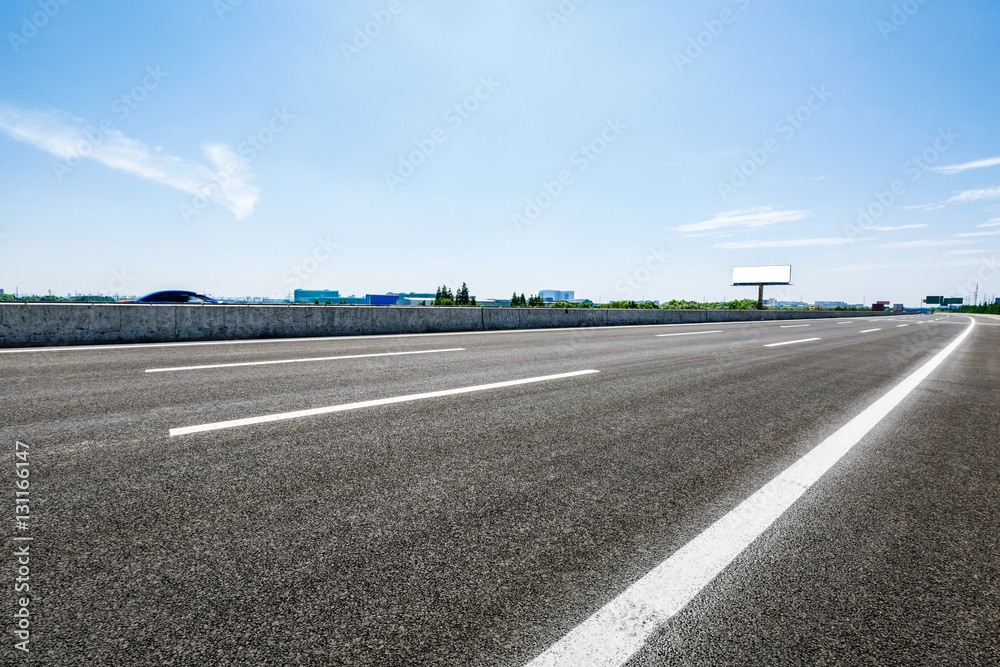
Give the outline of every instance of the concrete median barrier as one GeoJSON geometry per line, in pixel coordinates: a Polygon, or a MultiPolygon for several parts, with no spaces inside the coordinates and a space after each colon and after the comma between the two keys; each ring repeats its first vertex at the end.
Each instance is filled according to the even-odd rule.
{"type": "Polygon", "coordinates": [[[232,305],[0,303],[0,347],[14,347],[248,339],[379,334],[427,333],[547,328],[590,327],[746,321],[890,316],[894,313],[807,311],[736,311],[620,309],[338,306],[298,305],[232,305]]]}

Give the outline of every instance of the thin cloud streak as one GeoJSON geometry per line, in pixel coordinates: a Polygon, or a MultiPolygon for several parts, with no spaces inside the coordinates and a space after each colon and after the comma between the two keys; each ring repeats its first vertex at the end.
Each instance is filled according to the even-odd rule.
{"type": "Polygon", "coordinates": [[[1000,198],[1000,186],[968,190],[960,192],[945,201],[944,203],[966,203],[976,201],[995,199],[1000,198]]]}
{"type": "MultiPolygon", "coordinates": [[[[851,272],[877,270],[900,269],[914,268],[914,263],[910,263],[862,264],[847,265],[830,269],[829,272],[851,272]]],[[[951,261],[942,261],[922,263],[918,265],[921,268],[945,268],[989,265],[995,262],[995,258],[980,257],[980,258],[951,261]]]]}
{"type": "Polygon", "coordinates": [[[717,214],[708,220],[689,224],[674,228],[673,231],[689,232],[700,232],[731,227],[756,228],[786,222],[801,220],[810,213],[805,210],[777,210],[773,207],[763,207],[753,209],[732,211],[717,214]]]}
{"type": "Polygon", "coordinates": [[[894,231],[910,229],[925,228],[930,226],[927,224],[909,224],[911,225],[891,226],[873,226],[866,228],[873,231],[894,231]]]}
{"type": "Polygon", "coordinates": [[[931,168],[933,171],[945,174],[957,174],[972,169],[985,168],[1000,165],[1000,157],[993,157],[985,159],[959,164],[949,165],[931,168]]]}
{"type": "Polygon", "coordinates": [[[956,233],[955,237],[961,238],[964,237],[968,237],[989,236],[1000,235],[1000,230],[997,231],[973,232],[956,233]]]}
{"type": "Polygon", "coordinates": [[[729,242],[716,244],[714,247],[727,250],[738,249],[767,248],[802,247],[821,246],[828,246],[848,244],[857,241],[875,240],[873,237],[854,239],[843,237],[833,237],[829,238],[795,239],[785,239],[729,242]]]}
{"type": "Polygon", "coordinates": [[[888,248],[915,248],[965,245],[982,242],[978,240],[943,240],[927,239],[925,240],[920,240],[901,242],[894,242],[881,245],[877,247],[888,248]]]}
{"type": "Polygon", "coordinates": [[[997,199],[1000,198],[1000,186],[993,187],[974,189],[958,192],[948,199],[941,202],[907,206],[903,207],[904,210],[909,210],[930,211],[944,209],[948,204],[961,203],[968,203],[978,201],[997,199]]]}
{"type": "Polygon", "coordinates": [[[201,195],[228,208],[238,220],[251,214],[259,197],[259,189],[248,182],[254,175],[246,160],[225,144],[217,143],[204,145],[202,150],[213,166],[185,162],[180,158],[151,149],[140,141],[124,136],[117,128],[102,132],[81,119],[56,109],[41,110],[0,105],[0,129],[11,137],[52,154],[64,160],[89,158],[116,170],[123,171],[153,182],[195,195],[201,195]],[[100,138],[96,141],[90,138],[91,134],[100,138]]]}

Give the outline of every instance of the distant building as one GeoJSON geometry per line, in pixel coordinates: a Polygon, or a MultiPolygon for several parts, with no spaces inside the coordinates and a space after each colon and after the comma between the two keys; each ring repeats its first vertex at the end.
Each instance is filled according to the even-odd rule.
{"type": "Polygon", "coordinates": [[[569,301],[575,298],[575,291],[547,290],[540,290],[537,295],[547,302],[552,302],[569,301]]]}
{"type": "Polygon", "coordinates": [[[335,290],[309,290],[295,289],[293,296],[293,301],[297,303],[314,303],[318,298],[320,303],[324,303],[328,300],[332,303],[339,303],[340,297],[339,291],[335,290]]]}
{"type": "Polygon", "coordinates": [[[435,298],[435,294],[410,292],[408,293],[397,293],[389,292],[386,294],[397,297],[396,305],[430,305],[435,298]]]}
{"type": "Polygon", "coordinates": [[[815,301],[814,305],[818,308],[827,309],[842,308],[846,308],[850,306],[846,302],[838,301],[815,301]]]}
{"type": "Polygon", "coordinates": [[[763,299],[763,305],[766,307],[771,307],[773,308],[778,307],[778,300],[774,298],[763,299]]]}
{"type": "Polygon", "coordinates": [[[786,308],[807,307],[810,305],[806,303],[799,301],[778,301],[777,306],[781,308],[786,308]]]}
{"type": "Polygon", "coordinates": [[[393,295],[393,294],[401,298],[409,299],[426,300],[433,301],[436,295],[431,293],[418,293],[414,292],[404,293],[399,293],[387,292],[387,294],[393,295]]]}

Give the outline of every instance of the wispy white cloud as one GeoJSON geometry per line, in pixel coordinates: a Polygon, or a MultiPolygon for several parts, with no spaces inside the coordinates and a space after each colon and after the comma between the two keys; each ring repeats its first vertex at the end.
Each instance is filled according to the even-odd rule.
{"type": "Polygon", "coordinates": [[[875,231],[894,231],[910,229],[923,228],[929,227],[929,224],[908,224],[910,225],[892,226],[876,226],[868,227],[867,229],[875,231]]]}
{"type": "Polygon", "coordinates": [[[949,165],[938,167],[933,167],[933,171],[945,174],[957,174],[972,169],[985,168],[1000,165],[1000,157],[994,157],[960,164],[949,165]]]}
{"type": "Polygon", "coordinates": [[[77,158],[94,160],[112,168],[188,193],[201,195],[228,208],[239,219],[251,214],[259,197],[259,188],[249,183],[254,175],[246,160],[225,144],[214,143],[203,145],[203,151],[213,166],[187,162],[178,157],[163,153],[114,129],[95,135],[98,130],[81,119],[59,110],[22,108],[0,104],[0,130],[14,138],[66,160],[77,158]],[[99,142],[88,136],[100,136],[99,142]]]}
{"type": "Polygon", "coordinates": [[[943,268],[991,265],[995,262],[994,258],[981,257],[977,258],[933,261],[898,263],[885,263],[855,264],[842,266],[829,269],[830,272],[851,272],[898,269],[929,268],[943,268]]]}
{"type": "Polygon", "coordinates": [[[991,227],[1000,226],[1000,218],[994,218],[987,222],[975,226],[980,228],[984,228],[991,227]]]}
{"type": "Polygon", "coordinates": [[[994,251],[979,248],[981,249],[974,249],[954,250],[948,251],[944,254],[949,255],[974,254],[984,254],[992,252],[994,251]]]}
{"type": "Polygon", "coordinates": [[[852,239],[845,237],[831,237],[829,238],[794,239],[759,240],[718,243],[714,247],[722,249],[777,248],[792,247],[827,246],[847,244],[857,241],[873,240],[875,237],[852,239]]]}
{"type": "Polygon", "coordinates": [[[731,227],[756,228],[786,222],[796,221],[805,218],[810,212],[805,210],[777,210],[773,207],[762,207],[751,209],[726,212],[717,214],[708,220],[673,228],[674,231],[691,232],[700,232],[731,227]]]}
{"type": "Polygon", "coordinates": [[[808,179],[805,179],[801,182],[814,182],[824,180],[830,177],[828,176],[830,175],[822,175],[824,176],[820,176],[808,179]]]}
{"type": "Polygon", "coordinates": [[[1000,230],[996,231],[976,232],[970,232],[956,233],[955,237],[959,238],[968,237],[989,236],[1000,235],[1000,230]]]}
{"type": "Polygon", "coordinates": [[[1000,186],[994,186],[994,187],[975,189],[963,191],[958,193],[943,202],[945,203],[966,203],[975,201],[995,199],[1000,198],[1000,186]]]}
{"type": "Polygon", "coordinates": [[[885,248],[912,248],[933,247],[965,245],[982,242],[977,240],[946,240],[926,239],[911,241],[886,243],[879,246],[885,248]]]}
{"type": "Polygon", "coordinates": [[[901,208],[908,210],[930,211],[945,208],[948,204],[963,203],[967,203],[986,200],[1000,199],[1000,186],[973,189],[957,192],[949,198],[941,202],[917,205],[906,206],[901,208]]]}

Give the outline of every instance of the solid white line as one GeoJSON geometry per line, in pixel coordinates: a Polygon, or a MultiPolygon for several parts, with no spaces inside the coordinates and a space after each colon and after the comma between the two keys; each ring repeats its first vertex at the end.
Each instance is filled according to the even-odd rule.
{"type": "Polygon", "coordinates": [[[458,388],[392,397],[324,407],[205,424],[169,429],[169,435],[174,436],[243,426],[312,416],[378,406],[488,390],[592,374],[600,372],[596,370],[583,370],[565,373],[458,388]]]}
{"type": "Polygon", "coordinates": [[[858,333],[867,333],[872,332],[879,331],[882,329],[878,328],[876,328],[874,329],[863,330],[858,333]]]}
{"type": "Polygon", "coordinates": [[[782,342],[764,345],[764,347],[775,347],[780,346],[814,341],[822,339],[820,338],[810,338],[806,339],[802,339],[782,342]]]}
{"type": "Polygon", "coordinates": [[[781,325],[780,328],[791,328],[804,327],[808,327],[812,325],[806,324],[798,324],[796,325],[781,325]]]}
{"type": "Polygon", "coordinates": [[[567,666],[616,666],[624,664],[660,626],[681,610],[710,582],[766,530],[799,498],[923,381],[968,337],[975,325],[975,321],[943,350],[800,459],[576,627],[528,664],[532,667],[567,666]]]}
{"type": "Polygon", "coordinates": [[[447,349],[425,350],[384,353],[376,353],[309,358],[262,361],[220,364],[165,368],[147,369],[145,373],[150,373],[180,371],[249,366],[325,361],[351,359],[408,355],[465,351],[465,348],[451,348],[447,349]]]}
{"type": "Polygon", "coordinates": [[[710,331],[704,331],[690,332],[667,334],[659,334],[655,336],[659,337],[680,336],[700,335],[705,334],[723,333],[722,330],[714,330],[710,331]]]}
{"type": "Polygon", "coordinates": [[[909,326],[909,324],[900,324],[902,325],[897,325],[897,328],[909,326]]]}

